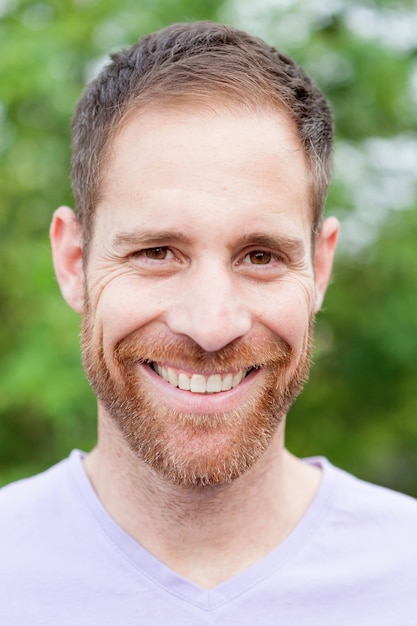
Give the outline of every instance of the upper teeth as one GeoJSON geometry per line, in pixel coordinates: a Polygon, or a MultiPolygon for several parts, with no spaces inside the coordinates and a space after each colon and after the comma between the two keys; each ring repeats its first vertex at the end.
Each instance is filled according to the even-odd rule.
{"type": "Polygon", "coordinates": [[[234,374],[230,373],[222,375],[218,374],[214,374],[209,376],[198,374],[189,375],[184,372],[178,372],[169,367],[168,368],[162,367],[155,363],[154,368],[157,373],[174,387],[179,387],[180,389],[190,391],[196,393],[216,393],[229,390],[237,386],[245,376],[246,370],[240,371],[234,374]]]}

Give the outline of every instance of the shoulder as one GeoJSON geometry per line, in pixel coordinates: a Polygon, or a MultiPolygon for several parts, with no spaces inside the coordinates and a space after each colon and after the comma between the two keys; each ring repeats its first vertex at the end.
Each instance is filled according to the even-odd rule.
{"type": "Polygon", "coordinates": [[[380,518],[383,513],[384,519],[397,520],[402,521],[404,514],[416,520],[417,514],[417,500],[407,495],[366,481],[356,477],[343,470],[332,466],[329,462],[325,461],[325,470],[331,474],[335,484],[337,501],[342,510],[349,511],[351,515],[360,516],[365,516],[375,520],[380,518]]]}
{"type": "MultiPolygon", "coordinates": [[[[409,496],[369,483],[333,466],[324,459],[310,459],[322,467],[323,472],[322,483],[316,498],[321,506],[314,526],[309,527],[310,532],[303,551],[298,552],[298,571],[314,573],[315,592],[326,589],[338,596],[343,589],[346,598],[353,598],[357,609],[361,603],[370,609],[373,605],[380,615],[403,615],[405,608],[416,607],[417,543],[416,539],[417,515],[417,501],[409,496]]],[[[351,608],[355,614],[355,605],[350,606],[347,599],[346,609],[351,608]]],[[[404,623],[399,619],[391,619],[389,623],[404,623]]],[[[353,618],[349,623],[358,623],[353,618]]],[[[368,623],[379,623],[371,619],[368,623]]]]}
{"type": "Polygon", "coordinates": [[[64,460],[40,474],[14,482],[0,489],[0,532],[2,537],[9,536],[18,528],[20,533],[29,532],[34,532],[37,521],[39,520],[39,524],[43,524],[43,520],[50,518],[57,509],[68,491],[70,483],[69,474],[69,467],[77,461],[74,452],[69,458],[64,460]]]}
{"type": "Polygon", "coordinates": [[[415,538],[415,530],[417,526],[417,500],[411,497],[357,478],[325,461],[323,465],[325,479],[332,485],[332,492],[326,518],[327,537],[329,542],[333,542],[346,554],[362,554],[365,561],[367,555],[374,561],[388,564],[395,569],[395,563],[403,572],[407,567],[407,562],[415,575],[417,559],[417,542],[415,538]]]}

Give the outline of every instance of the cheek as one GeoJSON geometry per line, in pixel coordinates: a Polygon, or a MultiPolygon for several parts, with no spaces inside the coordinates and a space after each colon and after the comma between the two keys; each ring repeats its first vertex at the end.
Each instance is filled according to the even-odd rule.
{"type": "Polygon", "coordinates": [[[93,314],[95,336],[102,336],[105,350],[111,350],[117,342],[126,337],[138,329],[152,322],[163,314],[165,299],[159,295],[154,286],[138,285],[136,280],[130,278],[111,283],[104,288],[96,300],[95,307],[93,314]]]}
{"type": "MultiPolygon", "coordinates": [[[[155,331],[157,324],[164,324],[164,314],[178,297],[178,289],[173,290],[171,286],[162,281],[158,284],[134,277],[125,276],[111,281],[98,292],[91,294],[90,302],[95,302],[92,314],[94,341],[103,341],[104,354],[111,358],[116,343],[151,323],[155,331]]],[[[275,287],[269,286],[251,294],[245,303],[250,309],[254,325],[286,340],[298,354],[304,349],[312,307],[314,288],[311,281],[303,280],[290,278],[275,287]]]]}
{"type": "Polygon", "coordinates": [[[310,321],[312,313],[312,307],[314,292],[312,287],[294,281],[290,281],[285,284],[281,284],[279,289],[274,295],[270,294],[265,296],[262,300],[257,300],[260,306],[258,320],[272,332],[283,339],[299,353],[305,349],[306,341],[308,334],[310,321]]]}

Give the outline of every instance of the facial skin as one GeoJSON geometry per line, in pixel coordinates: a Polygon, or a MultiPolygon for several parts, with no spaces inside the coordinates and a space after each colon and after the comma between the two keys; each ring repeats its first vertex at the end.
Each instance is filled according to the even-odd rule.
{"type": "Polygon", "coordinates": [[[330,273],[337,232],[336,220],[326,220],[313,257],[311,246],[311,212],[309,202],[309,176],[303,152],[290,120],[284,114],[235,112],[222,108],[195,112],[177,110],[143,111],[131,119],[116,137],[105,174],[102,199],[96,211],[94,233],[85,268],[81,262],[81,237],[76,219],[68,209],[60,209],[55,215],[52,233],[56,270],[64,295],[73,308],[83,312],[83,356],[87,374],[99,401],[99,419],[116,423],[126,443],[140,460],[174,483],[189,486],[221,484],[236,479],[256,462],[274,438],[283,446],[283,423],[287,410],[307,377],[314,315],[320,307],[330,273]]]}

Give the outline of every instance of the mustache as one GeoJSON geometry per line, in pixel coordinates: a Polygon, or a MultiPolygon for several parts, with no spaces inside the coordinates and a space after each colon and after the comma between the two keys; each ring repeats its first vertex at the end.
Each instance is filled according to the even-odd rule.
{"type": "Polygon", "coordinates": [[[222,373],[226,371],[261,368],[270,365],[287,365],[291,361],[293,352],[289,344],[281,338],[267,339],[255,335],[250,338],[238,339],[227,345],[217,352],[206,352],[190,338],[185,336],[180,338],[170,336],[165,333],[156,333],[151,335],[138,330],[122,340],[115,346],[115,357],[121,366],[129,366],[139,362],[146,363],[167,363],[173,367],[206,370],[211,374],[222,373]]]}

